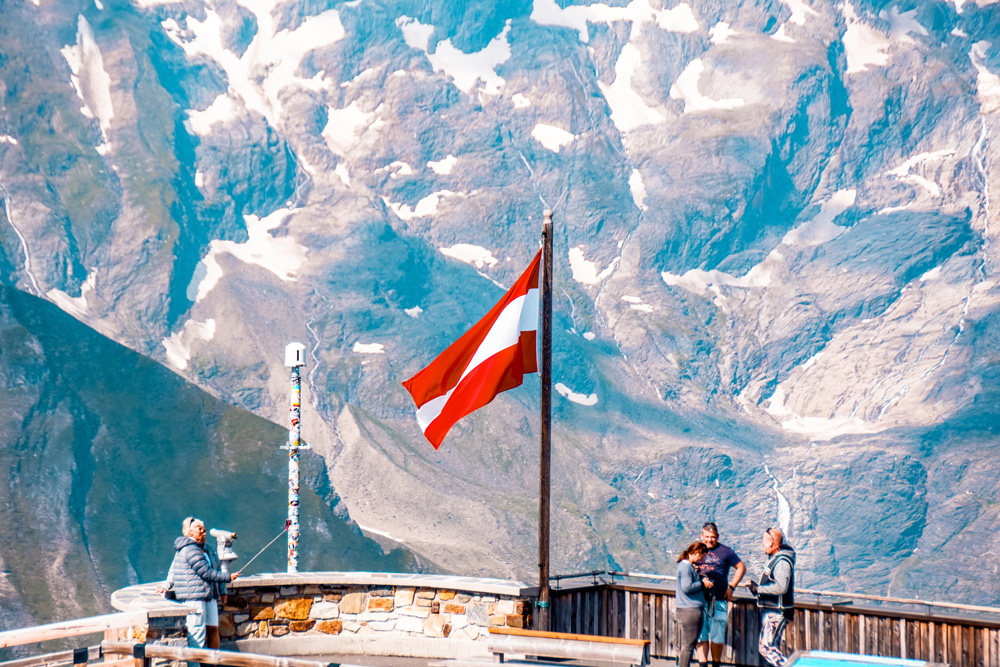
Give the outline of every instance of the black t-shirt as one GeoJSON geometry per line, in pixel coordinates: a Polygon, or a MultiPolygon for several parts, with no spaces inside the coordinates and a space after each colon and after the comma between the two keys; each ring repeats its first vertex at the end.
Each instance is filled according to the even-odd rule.
{"type": "Polygon", "coordinates": [[[706,591],[706,595],[719,600],[724,600],[728,585],[729,573],[731,568],[742,562],[735,552],[729,547],[720,543],[713,548],[709,550],[698,564],[698,569],[700,574],[707,577],[712,581],[713,585],[710,591],[706,591]]]}

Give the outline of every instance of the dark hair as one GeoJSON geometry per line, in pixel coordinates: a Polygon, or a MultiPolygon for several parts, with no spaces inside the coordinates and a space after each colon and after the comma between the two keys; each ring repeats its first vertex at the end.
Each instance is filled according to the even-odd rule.
{"type": "Polygon", "coordinates": [[[707,553],[707,548],[705,544],[699,541],[695,541],[688,546],[681,554],[677,561],[678,562],[689,559],[690,556],[694,555],[707,553]]]}
{"type": "Polygon", "coordinates": [[[719,532],[717,527],[714,522],[706,522],[702,528],[703,531],[707,530],[712,533],[718,536],[719,532]]]}

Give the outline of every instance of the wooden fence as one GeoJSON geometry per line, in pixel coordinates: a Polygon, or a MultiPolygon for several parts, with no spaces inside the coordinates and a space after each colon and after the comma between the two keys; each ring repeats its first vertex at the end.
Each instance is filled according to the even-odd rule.
{"type": "MultiPolygon", "coordinates": [[[[869,605],[858,605],[835,600],[829,603],[797,601],[794,621],[786,626],[783,649],[788,656],[795,650],[823,650],[878,656],[918,659],[960,667],[1000,667],[1000,613],[995,617],[965,615],[869,605]]],[[[649,640],[651,657],[676,659],[678,653],[675,599],[673,585],[617,583],[563,584],[552,590],[552,631],[649,640]]],[[[730,608],[724,662],[740,665],[765,665],[756,650],[760,629],[758,613],[753,599],[741,591],[730,608]]]]}

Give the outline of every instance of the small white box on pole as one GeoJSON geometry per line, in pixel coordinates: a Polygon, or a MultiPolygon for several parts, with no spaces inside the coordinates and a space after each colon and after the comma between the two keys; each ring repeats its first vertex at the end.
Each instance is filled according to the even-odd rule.
{"type": "Polygon", "coordinates": [[[288,367],[300,367],[305,365],[305,346],[300,343],[289,343],[285,349],[285,365],[288,367]]]}

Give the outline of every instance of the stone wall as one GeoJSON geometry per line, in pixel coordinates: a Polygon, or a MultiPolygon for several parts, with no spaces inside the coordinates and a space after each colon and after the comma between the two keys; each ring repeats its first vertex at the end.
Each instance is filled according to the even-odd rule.
{"type": "Polygon", "coordinates": [[[306,584],[283,586],[259,586],[252,589],[234,589],[220,613],[220,633],[224,640],[258,639],[318,635],[351,635],[374,638],[380,635],[477,640],[492,627],[530,628],[532,603],[529,598],[449,589],[411,586],[366,586],[331,584],[306,584]]]}

